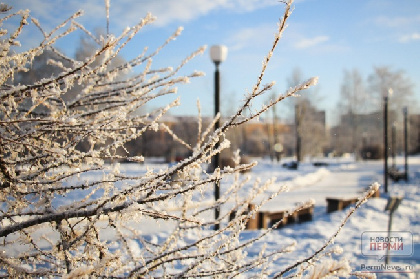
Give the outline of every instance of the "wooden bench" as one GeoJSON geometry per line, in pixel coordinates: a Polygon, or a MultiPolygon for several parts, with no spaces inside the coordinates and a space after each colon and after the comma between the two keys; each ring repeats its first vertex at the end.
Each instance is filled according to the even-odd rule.
{"type": "MultiPolygon", "coordinates": [[[[246,230],[266,229],[272,226],[278,222],[282,220],[282,221],[277,228],[280,228],[287,224],[299,222],[299,223],[304,222],[311,221],[313,218],[314,206],[310,206],[312,207],[304,208],[291,214],[287,210],[271,211],[263,211],[257,212],[247,221],[246,226],[246,230]]],[[[248,211],[244,211],[242,215],[247,215],[250,211],[255,210],[255,205],[249,204],[248,211]]],[[[230,221],[234,219],[237,213],[235,210],[230,213],[229,219],[230,221]]]]}
{"type": "Polygon", "coordinates": [[[278,222],[282,220],[282,222],[278,225],[277,229],[282,227],[289,222],[288,221],[287,211],[278,211],[276,212],[259,212],[260,221],[259,224],[259,228],[262,229],[267,229],[267,228],[272,226],[278,222]]]}
{"type": "MultiPolygon", "coordinates": [[[[256,213],[247,221],[246,225],[246,229],[249,230],[255,230],[260,228],[260,223],[259,214],[258,212],[254,212],[256,213]]],[[[253,204],[249,204],[248,209],[248,210],[243,212],[242,215],[248,215],[250,211],[256,210],[255,209],[255,205],[253,204]]],[[[235,218],[237,213],[236,211],[232,211],[229,216],[229,221],[231,221],[235,218]]]]}
{"type": "Polygon", "coordinates": [[[314,220],[313,219],[314,209],[314,205],[313,205],[310,207],[304,208],[296,212],[298,216],[298,222],[300,223],[310,221],[314,220]]]}
{"type": "Polygon", "coordinates": [[[336,211],[342,210],[347,207],[351,205],[351,204],[355,204],[358,200],[358,198],[336,198],[328,197],[326,198],[327,204],[327,213],[330,213],[336,211]]]}
{"type": "Polygon", "coordinates": [[[295,223],[300,222],[298,223],[310,221],[314,218],[313,217],[314,206],[306,208],[294,212],[290,214],[289,212],[285,210],[272,212],[259,212],[259,228],[266,229],[272,226],[281,220],[283,221],[278,225],[278,229],[288,224],[295,223]]]}

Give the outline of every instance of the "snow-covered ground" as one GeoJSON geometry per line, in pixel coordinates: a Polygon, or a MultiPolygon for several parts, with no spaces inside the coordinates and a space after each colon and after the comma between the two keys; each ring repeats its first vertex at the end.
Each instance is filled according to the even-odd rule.
{"type": "MultiPolygon", "coordinates": [[[[241,174],[241,179],[251,174],[252,179],[244,185],[238,196],[244,196],[249,194],[256,178],[265,181],[274,177],[274,183],[268,187],[264,194],[257,197],[254,202],[258,204],[264,196],[268,196],[285,186],[289,189],[263,205],[260,211],[275,211],[293,209],[297,203],[311,200],[315,203],[313,220],[308,222],[288,224],[272,232],[247,249],[248,258],[253,258],[263,250],[278,250],[296,241],[295,250],[275,260],[272,270],[266,270],[266,274],[273,274],[310,255],[323,246],[338,229],[349,209],[330,213],[326,212],[326,197],[361,197],[368,186],[375,182],[383,183],[383,161],[364,161],[357,162],[350,158],[330,159],[324,158],[301,164],[297,170],[288,170],[281,165],[289,160],[285,158],[279,163],[264,159],[255,159],[258,163],[250,173],[241,174]],[[324,166],[318,167],[313,166],[314,161],[328,163],[324,166]]],[[[331,255],[335,260],[348,259],[352,269],[368,275],[375,273],[378,278],[420,278],[420,156],[409,157],[409,181],[389,182],[389,190],[386,195],[382,186],[379,190],[382,195],[378,198],[371,198],[356,211],[342,229],[331,248],[340,246],[344,252],[340,255],[331,255]],[[397,256],[393,250],[388,266],[384,264],[384,251],[373,251],[371,246],[362,246],[362,241],[371,240],[375,242],[377,237],[387,236],[389,212],[385,210],[389,196],[402,196],[403,200],[393,215],[392,229],[394,238],[399,241],[396,245],[404,245],[397,256]]],[[[140,231],[144,238],[153,243],[158,243],[168,237],[173,227],[171,222],[133,221],[133,226],[140,231]]],[[[147,159],[145,164],[121,164],[120,172],[137,176],[151,169],[158,170],[168,168],[167,164],[155,159],[147,159]]],[[[61,206],[84,197],[86,193],[79,191],[55,200],[56,206],[61,206]]],[[[261,235],[266,230],[249,230],[243,232],[240,238],[244,241],[261,235]]],[[[206,203],[210,204],[214,199],[212,186],[207,191],[201,194],[200,204],[206,203]]],[[[223,194],[231,184],[233,177],[228,177],[221,183],[221,194],[223,194]]],[[[103,172],[90,172],[77,179],[86,179],[103,176],[103,172]]],[[[111,240],[112,236],[105,228],[101,233],[104,240],[111,240]]],[[[141,249],[134,239],[130,244],[132,252],[141,249]]],[[[403,158],[397,158],[397,166],[403,166],[403,158]]],[[[206,218],[212,219],[213,215],[209,214],[206,218]]],[[[9,247],[17,251],[18,247],[9,247]]],[[[187,236],[192,240],[195,236],[187,236]]],[[[251,276],[253,271],[245,276],[251,276]]],[[[163,209],[169,211],[171,207],[163,209]]]]}
{"type": "MultiPolygon", "coordinates": [[[[252,170],[251,174],[264,180],[275,177],[275,183],[267,190],[268,194],[273,193],[286,184],[290,191],[281,194],[263,206],[262,210],[273,211],[293,208],[295,203],[313,199],[315,204],[313,221],[287,225],[270,234],[251,248],[247,253],[251,256],[259,253],[263,246],[268,248],[277,249],[296,240],[297,242],[296,250],[278,259],[275,265],[280,269],[308,256],[314,251],[320,248],[335,232],[346,215],[349,209],[326,214],[326,197],[360,197],[369,185],[375,182],[383,183],[383,161],[356,162],[351,159],[321,159],[329,165],[321,167],[316,167],[310,162],[302,163],[297,170],[289,170],[282,167],[281,163],[287,162],[287,158],[280,163],[264,159],[257,159],[258,165],[252,170]]],[[[338,257],[348,259],[353,270],[364,272],[365,274],[376,273],[378,278],[420,278],[420,157],[409,157],[409,182],[401,181],[397,183],[389,181],[389,191],[385,195],[383,187],[380,188],[381,198],[372,198],[359,209],[355,213],[346,224],[333,244],[343,247],[343,253],[338,257]],[[385,236],[388,228],[389,212],[385,209],[389,196],[403,196],[402,202],[393,215],[392,231],[396,232],[395,236],[405,236],[398,239],[403,241],[405,255],[396,256],[391,253],[389,265],[384,265],[384,251],[373,251],[368,248],[361,248],[362,236],[375,237],[385,236]]],[[[170,228],[162,226],[153,226],[143,232],[153,238],[160,237],[164,238],[170,228]]],[[[243,239],[251,238],[263,233],[259,230],[247,231],[242,234],[243,239]]],[[[229,184],[229,180],[222,182],[222,192],[229,184]]],[[[403,158],[397,158],[397,165],[403,167],[403,158]]],[[[244,195],[252,187],[245,185],[243,191],[244,195]]],[[[128,171],[134,166],[126,166],[128,171]]]]}

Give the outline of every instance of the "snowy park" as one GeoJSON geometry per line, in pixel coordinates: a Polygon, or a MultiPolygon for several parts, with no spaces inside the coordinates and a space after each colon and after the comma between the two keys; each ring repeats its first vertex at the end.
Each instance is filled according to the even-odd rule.
{"type": "MultiPolygon", "coordinates": [[[[371,198],[351,217],[334,242],[343,248],[342,257],[347,258],[354,269],[367,273],[376,273],[379,278],[418,278],[420,265],[420,221],[419,217],[420,207],[420,193],[419,189],[420,181],[420,157],[410,157],[410,164],[411,170],[409,182],[401,181],[397,183],[390,182],[388,195],[383,193],[383,187],[378,190],[382,193],[379,198],[371,198]],[[384,210],[389,196],[400,196],[404,197],[400,206],[396,211],[391,230],[412,232],[415,252],[411,255],[391,258],[391,263],[402,268],[399,273],[395,270],[367,270],[365,266],[377,266],[383,264],[385,258],[381,257],[364,256],[361,247],[361,238],[363,233],[370,231],[387,231],[389,213],[384,210]],[[412,268],[406,269],[409,264],[412,268]]],[[[266,205],[274,209],[286,206],[292,207],[292,203],[314,198],[315,206],[313,221],[300,224],[293,224],[287,225],[271,234],[267,243],[274,246],[283,245],[286,240],[298,239],[297,252],[291,258],[306,257],[302,251],[307,251],[308,254],[319,248],[320,243],[327,241],[335,231],[345,216],[348,209],[326,214],[326,197],[350,197],[359,196],[371,184],[376,181],[383,182],[383,161],[361,162],[349,161],[337,159],[330,161],[327,167],[317,168],[308,163],[304,164],[296,171],[285,170],[274,164],[264,161],[253,170],[256,175],[265,176],[276,175],[279,184],[290,184],[290,191],[282,194],[266,205]]],[[[284,257],[278,264],[286,264],[288,257],[284,257]]],[[[250,234],[259,232],[246,232],[250,234]]]]}
{"type": "MultiPolygon", "coordinates": [[[[313,1],[296,1],[302,8],[307,27],[297,21],[282,45],[295,5],[293,0],[251,4],[246,1],[232,1],[233,5],[216,1],[202,1],[208,5],[176,2],[176,9],[164,1],[149,1],[151,6],[131,0],[123,5],[99,1],[69,1],[87,10],[86,18],[79,8],[49,1],[12,1],[0,4],[1,47],[0,116],[0,278],[406,278],[420,278],[420,138],[416,85],[403,70],[418,52],[416,45],[397,53],[405,53],[408,59],[395,69],[383,57],[367,62],[373,71],[349,69],[350,65],[361,65],[347,49],[357,53],[362,38],[357,39],[355,49],[327,43],[333,36],[326,33],[299,35],[299,29],[316,30],[314,23],[337,12],[335,5],[313,1]],[[218,32],[207,24],[197,28],[193,18],[187,17],[186,43],[179,44],[183,26],[172,28],[171,15],[183,11],[201,17],[223,15],[232,22],[221,24],[218,32]],[[159,23],[152,11],[158,7],[169,10],[161,18],[159,23]],[[340,66],[344,71],[341,85],[336,61],[351,58],[340,66]],[[310,74],[302,74],[296,62],[300,56],[306,69],[310,74]],[[299,52],[320,45],[328,51],[299,52]],[[321,90],[328,101],[329,112],[322,105],[321,90]],[[207,34],[225,31],[231,31],[211,39],[207,34]],[[329,73],[321,71],[328,64],[333,65],[329,73]],[[347,50],[333,56],[333,49],[347,50]],[[263,25],[254,24],[270,17],[263,25]],[[253,28],[245,30],[245,23],[253,28]]],[[[347,14],[382,17],[375,5],[348,5],[363,8],[352,12],[340,6],[347,14]]],[[[364,61],[384,47],[368,45],[372,52],[360,56],[364,61]]],[[[404,5],[407,11],[416,10],[411,6],[389,2],[391,12],[404,5]]],[[[398,40],[406,44],[419,35],[405,35],[398,40]]],[[[333,26],[343,34],[350,34],[329,21],[324,26],[333,26]]],[[[407,17],[406,11],[399,10],[396,18],[407,17]]],[[[353,34],[366,29],[356,24],[353,34]]]]}
{"type": "MultiPolygon", "coordinates": [[[[383,161],[356,161],[350,156],[349,158],[324,158],[301,163],[297,170],[291,170],[283,167],[281,163],[273,162],[269,159],[255,159],[258,163],[250,173],[242,174],[242,176],[252,175],[252,179],[241,190],[244,195],[249,192],[254,179],[268,180],[274,177],[276,181],[265,192],[256,198],[254,202],[258,203],[262,198],[275,192],[284,187],[284,191],[261,207],[260,210],[270,211],[291,210],[299,203],[311,200],[314,204],[313,221],[288,223],[271,232],[261,239],[247,251],[247,256],[252,257],[259,254],[262,249],[272,250],[297,242],[291,251],[277,259],[274,266],[280,270],[298,260],[309,256],[322,246],[336,231],[352,206],[347,207],[342,210],[328,213],[326,198],[344,198],[361,197],[371,183],[383,181],[383,161]],[[321,167],[314,166],[314,162],[324,162],[321,167]]],[[[419,217],[420,207],[420,157],[409,157],[409,181],[389,182],[389,193],[385,194],[383,187],[379,187],[380,197],[372,197],[358,209],[345,225],[332,245],[326,250],[342,249],[342,254],[332,258],[347,259],[353,271],[358,271],[367,277],[374,274],[379,278],[418,278],[420,270],[420,221],[419,217]],[[374,232],[385,233],[388,229],[389,212],[385,210],[389,197],[403,197],[402,202],[393,215],[392,231],[401,232],[409,232],[412,237],[412,251],[402,255],[390,255],[390,262],[385,267],[385,250],[373,254],[362,250],[362,234],[374,232]]],[[[173,229],[168,223],[164,225],[151,221],[138,225],[144,238],[156,243],[168,238],[173,229]]],[[[151,167],[165,169],[169,167],[163,160],[154,158],[146,161],[145,165],[129,164],[121,164],[121,171],[132,175],[144,172],[151,167]]],[[[267,230],[253,229],[243,231],[240,237],[243,241],[254,238],[267,230]]],[[[210,189],[202,195],[201,204],[214,200],[212,189],[210,189]]],[[[131,249],[139,251],[141,247],[137,241],[133,241],[131,249]]],[[[229,187],[229,179],[222,182],[222,192],[229,187]]],[[[397,165],[403,165],[403,157],[397,157],[397,165]]],[[[267,275],[275,274],[275,269],[266,271],[267,275]]],[[[169,212],[176,209],[168,207],[164,209],[169,212]]],[[[210,214],[205,217],[210,219],[214,216],[210,214]]],[[[251,276],[254,271],[250,271],[246,276],[251,276]]],[[[190,239],[198,238],[191,234],[190,239]]],[[[288,162],[286,157],[283,162],[288,162]]]]}

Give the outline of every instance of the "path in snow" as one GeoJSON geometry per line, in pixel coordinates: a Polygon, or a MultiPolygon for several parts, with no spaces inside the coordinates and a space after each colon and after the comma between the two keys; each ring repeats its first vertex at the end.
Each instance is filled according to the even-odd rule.
{"type": "Polygon", "coordinates": [[[365,190],[374,182],[381,182],[378,173],[380,171],[377,166],[372,166],[368,163],[362,163],[357,165],[353,164],[341,165],[332,165],[328,167],[318,169],[313,172],[308,173],[302,176],[298,176],[285,184],[290,186],[290,191],[281,194],[273,200],[264,205],[263,210],[268,210],[270,211],[293,208],[296,203],[302,202],[311,199],[315,200],[315,207],[326,207],[326,197],[345,197],[347,198],[360,197],[365,190]],[[369,164],[369,167],[365,167],[365,164],[369,164]]]}

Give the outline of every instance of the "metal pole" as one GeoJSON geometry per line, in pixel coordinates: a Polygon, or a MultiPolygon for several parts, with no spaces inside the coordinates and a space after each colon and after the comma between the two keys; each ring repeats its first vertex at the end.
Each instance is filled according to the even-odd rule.
{"type": "Polygon", "coordinates": [[[408,181],[408,140],[407,121],[407,117],[408,111],[407,107],[404,107],[403,111],[404,119],[404,162],[405,176],[405,180],[408,181]]]}
{"type": "Polygon", "coordinates": [[[388,96],[385,96],[384,99],[384,189],[385,193],[388,193],[388,96]]]}
{"type": "Polygon", "coordinates": [[[300,162],[301,160],[301,140],[300,129],[300,125],[301,111],[300,104],[296,104],[295,107],[295,116],[296,134],[296,150],[297,162],[300,162]]]}
{"type": "Polygon", "coordinates": [[[393,171],[396,171],[396,126],[395,121],[392,126],[391,137],[392,155],[392,167],[393,171]]]}
{"type": "MultiPolygon", "coordinates": [[[[275,104],[272,108],[273,116],[273,141],[274,147],[275,147],[278,142],[278,138],[277,123],[276,107],[275,104]]],[[[274,148],[275,155],[277,162],[281,161],[280,160],[280,155],[278,151],[274,148]]]]}
{"type": "MultiPolygon", "coordinates": [[[[388,232],[388,239],[390,239],[392,227],[392,219],[394,212],[395,212],[402,201],[404,199],[401,197],[389,197],[388,200],[387,204],[385,208],[385,211],[389,210],[388,232]]],[[[385,260],[385,264],[389,264],[390,258],[389,252],[389,248],[388,248],[386,253],[385,260]]]]}
{"type": "MultiPolygon", "coordinates": [[[[215,112],[215,117],[220,111],[220,82],[219,63],[216,62],[215,65],[216,65],[215,76],[215,112]]],[[[219,201],[220,197],[220,181],[216,181],[214,185],[215,199],[216,203],[219,201]]],[[[220,214],[220,209],[219,205],[216,205],[215,210],[215,219],[216,221],[215,226],[215,230],[219,230],[220,226],[220,224],[216,222],[219,218],[220,214]]],[[[217,167],[221,166],[220,165],[220,158],[219,153],[216,153],[214,157],[213,164],[213,170],[215,171],[217,167]]],[[[220,118],[216,121],[215,126],[215,130],[219,129],[220,125],[220,118]]],[[[217,142],[215,148],[217,149],[219,146],[219,142],[217,142]]]]}
{"type": "MultiPolygon", "coordinates": [[[[392,227],[392,218],[393,212],[391,209],[389,214],[388,229],[388,238],[390,238],[391,231],[392,227]]],[[[385,260],[385,264],[387,264],[388,266],[390,258],[389,253],[389,249],[387,249],[386,254],[385,260]]]]}

